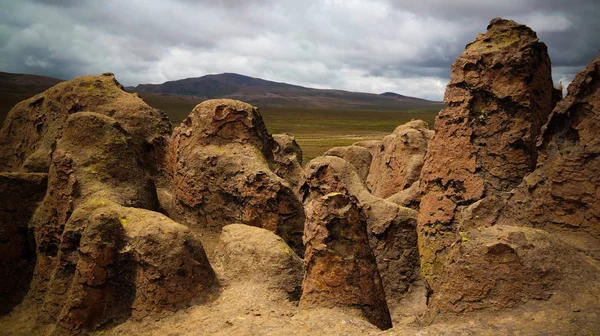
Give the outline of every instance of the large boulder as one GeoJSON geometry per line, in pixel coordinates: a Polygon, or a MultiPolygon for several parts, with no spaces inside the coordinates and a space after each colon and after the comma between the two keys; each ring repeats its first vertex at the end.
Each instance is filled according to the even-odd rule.
{"type": "Polygon", "coordinates": [[[391,328],[391,321],[380,276],[368,240],[366,229],[366,219],[359,206],[355,197],[347,194],[339,193],[332,193],[311,200],[307,206],[307,218],[304,239],[306,245],[305,260],[306,275],[304,279],[300,308],[307,309],[325,307],[346,309],[356,312],[381,329],[391,328]]]}
{"type": "MultiPolygon", "coordinates": [[[[446,270],[457,256],[450,255],[452,245],[461,240],[460,232],[469,231],[462,227],[465,223],[457,218],[464,209],[487,197],[494,197],[517,186],[525,176],[535,168],[538,156],[535,144],[542,127],[553,107],[553,91],[550,64],[546,46],[538,40],[536,34],[527,27],[508,20],[493,19],[485,34],[480,34],[465,50],[452,66],[451,79],[445,94],[446,108],[439,113],[435,123],[435,134],[430,143],[421,177],[420,185],[423,196],[420,203],[419,222],[419,247],[423,273],[433,292],[432,302],[452,289],[446,286],[450,276],[446,270]]],[[[491,299],[482,297],[480,307],[493,304],[491,299]]],[[[485,268],[475,271],[486,272],[485,268]]]]}
{"type": "Polygon", "coordinates": [[[296,254],[281,238],[270,231],[260,228],[239,224],[232,224],[224,227],[215,250],[216,265],[222,269],[222,275],[226,282],[233,283],[242,283],[247,286],[250,282],[254,288],[259,287],[269,292],[270,296],[274,294],[281,299],[298,300],[300,296],[303,277],[304,273],[302,260],[296,254]]]}
{"type": "Polygon", "coordinates": [[[185,306],[195,296],[211,287],[215,278],[199,240],[189,229],[154,211],[158,206],[153,184],[138,155],[134,141],[115,119],[98,113],[80,112],[70,116],[52,154],[47,193],[30,222],[36,248],[36,265],[28,296],[42,307],[41,319],[57,324],[57,334],[69,334],[93,330],[100,325],[132,316],[138,318],[185,306]]]}
{"type": "Polygon", "coordinates": [[[192,227],[213,229],[219,231],[223,226],[233,223],[242,223],[267,229],[281,236],[299,254],[303,253],[301,238],[304,224],[304,210],[291,184],[276,174],[277,164],[274,158],[276,143],[268,133],[261,116],[256,108],[248,104],[238,101],[224,99],[206,101],[196,106],[187,119],[175,130],[169,146],[168,157],[168,170],[170,174],[173,206],[168,214],[173,218],[192,227]]]}
{"type": "Polygon", "coordinates": [[[577,75],[569,87],[567,96],[556,106],[543,130],[540,140],[538,165],[535,171],[526,176],[522,184],[512,192],[498,222],[505,223],[514,222],[552,230],[579,231],[586,232],[600,240],[600,140],[598,136],[600,132],[600,54],[587,67],[577,75]]]}
{"type": "Polygon", "coordinates": [[[100,203],[91,200],[74,211],[65,226],[56,257],[56,267],[52,270],[42,302],[45,316],[61,330],[60,334],[66,334],[90,331],[108,322],[122,320],[129,317],[137,319],[184,307],[197,295],[210,289],[216,280],[200,242],[190,229],[174,222],[164,215],[152,211],[124,207],[108,201],[100,203]]]}
{"type": "Polygon", "coordinates": [[[378,268],[383,280],[383,284],[390,307],[395,308],[396,304],[400,301],[412,282],[418,277],[418,255],[416,225],[418,212],[371,195],[365,186],[354,166],[340,158],[332,156],[314,158],[306,167],[306,178],[307,202],[337,192],[351,195],[357,199],[362,212],[366,217],[369,242],[376,259],[378,268]]]}
{"type": "Polygon", "coordinates": [[[53,143],[65,127],[65,123],[68,117],[81,111],[95,112],[114,118],[128,132],[132,139],[132,143],[140,154],[140,158],[152,174],[158,174],[159,164],[164,156],[166,143],[171,131],[171,124],[164,113],[147,105],[135,94],[127,93],[110,72],[100,76],[87,76],[60,83],[44,92],[17,104],[9,113],[0,131],[0,171],[48,172],[53,143]]]}
{"type": "Polygon", "coordinates": [[[44,173],[0,173],[0,232],[0,315],[7,313],[17,304],[21,302],[27,292],[35,263],[35,247],[31,242],[28,224],[33,214],[45,195],[48,175],[44,173]]]}
{"type": "Polygon", "coordinates": [[[420,120],[414,120],[396,128],[393,133],[383,138],[378,153],[373,155],[372,162],[368,171],[368,176],[366,179],[367,186],[375,197],[387,198],[398,192],[408,188],[415,182],[419,180],[420,175],[427,149],[428,142],[432,137],[434,132],[428,129],[428,124],[420,120]]]}
{"type": "Polygon", "coordinates": [[[440,279],[444,279],[443,288],[433,293],[431,306],[442,311],[452,311],[457,313],[485,308],[496,310],[516,306],[530,300],[545,300],[551,297],[562,281],[568,280],[569,275],[590,267],[577,256],[574,249],[545,231],[512,226],[496,225],[490,227],[470,230],[466,228],[460,232],[460,239],[447,249],[449,262],[445,267],[434,270],[428,268],[430,264],[423,264],[423,272],[429,275],[433,273],[440,279]]]}

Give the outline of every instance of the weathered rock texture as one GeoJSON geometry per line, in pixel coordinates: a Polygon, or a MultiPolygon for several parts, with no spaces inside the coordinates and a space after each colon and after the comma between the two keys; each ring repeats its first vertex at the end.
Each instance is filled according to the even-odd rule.
{"type": "Polygon", "coordinates": [[[386,199],[391,202],[395,203],[401,206],[410,208],[418,211],[421,199],[420,181],[416,181],[408,188],[394,194],[386,199]]]}
{"type": "Polygon", "coordinates": [[[382,140],[363,140],[365,141],[360,141],[353,144],[353,146],[356,146],[365,148],[370,152],[372,156],[374,156],[380,153],[380,149],[382,144],[382,140]]]}
{"type": "MultiPolygon", "coordinates": [[[[451,79],[445,94],[446,108],[439,113],[435,123],[435,134],[430,144],[420,182],[423,193],[420,206],[419,221],[419,243],[422,271],[434,293],[433,302],[451,290],[459,297],[473,291],[486,291],[486,283],[480,283],[479,287],[448,288],[445,284],[449,281],[447,268],[462,255],[452,252],[451,246],[461,240],[460,233],[467,230],[457,216],[462,210],[485,197],[493,197],[518,185],[524,176],[535,168],[537,160],[536,138],[552,109],[552,98],[553,90],[549,58],[546,47],[528,27],[507,20],[493,19],[486,34],[480,34],[475,41],[467,45],[465,52],[454,63],[451,70],[451,79]]],[[[490,306],[502,307],[504,301],[494,301],[493,296],[481,297],[480,307],[490,306]]],[[[488,290],[496,293],[498,284],[488,290]]]]}
{"type": "Polygon", "coordinates": [[[519,223],[519,225],[531,225],[549,230],[561,228],[582,230],[589,233],[596,238],[600,238],[600,63],[600,55],[583,71],[578,73],[568,90],[567,96],[556,106],[543,130],[539,148],[539,156],[537,168],[534,172],[526,176],[522,184],[514,190],[502,212],[499,222],[506,223],[519,223]]]}
{"type": "Polygon", "coordinates": [[[57,334],[69,334],[92,330],[105,323],[131,316],[140,317],[184,306],[196,295],[210,287],[214,281],[214,275],[198,239],[185,227],[160,214],[139,208],[157,209],[157,200],[153,185],[138,156],[135,143],[115,119],[98,113],[80,112],[69,116],[54,150],[48,180],[48,192],[31,220],[36,246],[36,264],[29,296],[40,304],[49,322],[57,323],[57,334]]]}
{"type": "Polygon", "coordinates": [[[273,139],[275,140],[274,153],[274,159],[276,163],[275,173],[289,183],[301,201],[303,197],[302,193],[300,189],[304,182],[304,172],[302,166],[302,151],[294,137],[288,134],[274,134],[273,139]]]}
{"type": "Polygon", "coordinates": [[[366,181],[368,187],[374,196],[383,198],[387,198],[398,192],[408,188],[419,179],[425,156],[427,149],[428,142],[432,137],[434,132],[428,129],[428,124],[420,120],[414,120],[396,128],[393,133],[383,138],[382,142],[379,148],[379,153],[373,155],[373,158],[366,181]]]}
{"type": "Polygon", "coordinates": [[[96,112],[113,118],[118,121],[131,137],[136,150],[140,152],[140,158],[153,174],[157,173],[158,165],[164,155],[166,142],[171,132],[171,124],[164,113],[147,105],[136,95],[127,93],[115,79],[113,74],[108,73],[101,76],[87,76],[60,83],[46,91],[16,105],[9,113],[0,131],[0,171],[21,171],[46,173],[49,169],[52,144],[60,134],[69,116],[81,111],[96,112]]]}
{"type": "Polygon", "coordinates": [[[355,167],[359,175],[363,181],[366,181],[368,175],[372,160],[372,156],[367,148],[354,145],[350,146],[342,147],[335,147],[328,150],[323,156],[334,156],[339,157],[347,161],[355,167]]]}
{"type": "Polygon", "coordinates": [[[46,193],[47,174],[39,173],[0,173],[0,311],[0,315],[7,313],[22,300],[26,293],[32,276],[35,263],[35,248],[30,241],[30,233],[28,229],[28,224],[34,212],[46,193]]]}
{"type": "Polygon", "coordinates": [[[326,307],[346,308],[357,311],[372,323],[382,329],[392,328],[391,321],[380,276],[368,241],[366,229],[366,218],[362,212],[355,197],[341,193],[331,193],[308,202],[307,208],[307,219],[304,237],[304,243],[306,244],[305,263],[306,274],[303,283],[303,291],[299,306],[303,309],[326,307]]]}
{"type": "Polygon", "coordinates": [[[223,99],[206,101],[196,106],[187,119],[175,130],[169,147],[168,162],[171,179],[171,187],[175,204],[169,215],[179,221],[195,227],[220,229],[225,225],[233,223],[242,223],[267,229],[281,236],[299,254],[303,253],[301,239],[304,222],[304,213],[302,205],[290,184],[275,173],[278,167],[273,155],[277,144],[268,133],[257,109],[243,102],[223,99]]]}
{"type": "Polygon", "coordinates": [[[300,296],[303,277],[304,273],[302,260],[296,254],[280,237],[265,229],[239,224],[232,224],[224,227],[215,250],[215,258],[223,270],[224,278],[231,283],[242,282],[246,284],[250,282],[271,292],[270,294],[279,294],[280,299],[298,300],[300,296]]]}
{"type": "Polygon", "coordinates": [[[392,305],[396,303],[407,290],[411,282],[416,279],[418,268],[418,256],[416,226],[417,212],[371,195],[353,166],[346,161],[337,157],[327,156],[314,159],[306,167],[307,202],[336,192],[356,197],[362,212],[366,216],[368,236],[372,250],[376,258],[378,268],[383,280],[384,287],[388,301],[392,305]]]}

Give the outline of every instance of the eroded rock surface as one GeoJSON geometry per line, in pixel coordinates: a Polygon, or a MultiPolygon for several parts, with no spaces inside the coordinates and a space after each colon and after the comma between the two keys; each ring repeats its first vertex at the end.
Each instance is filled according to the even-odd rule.
{"type": "MultiPolygon", "coordinates": [[[[446,270],[460,255],[451,254],[451,246],[461,240],[460,232],[467,231],[457,216],[463,209],[485,197],[494,197],[517,186],[525,176],[535,168],[537,160],[536,139],[553,107],[553,90],[549,58],[546,46],[538,40],[536,34],[527,27],[508,20],[493,19],[485,34],[480,34],[475,41],[467,45],[466,49],[453,65],[451,71],[451,79],[445,94],[446,108],[439,113],[435,123],[435,134],[430,143],[420,183],[423,196],[421,200],[419,218],[419,248],[423,273],[434,293],[433,300],[451,289],[445,286],[449,279],[446,270]]],[[[467,291],[486,291],[482,282],[481,288],[453,288],[455,296],[466,295],[467,291]]],[[[494,301],[483,297],[480,306],[495,305],[494,301]]]]}
{"type": "Polygon", "coordinates": [[[329,156],[315,158],[306,166],[306,173],[308,201],[336,192],[351,195],[357,198],[362,212],[366,217],[369,242],[376,259],[378,268],[383,280],[385,292],[390,306],[395,306],[412,283],[418,276],[418,259],[416,224],[418,213],[414,210],[403,207],[370,194],[353,166],[341,158],[329,156]]]}
{"type": "Polygon", "coordinates": [[[29,221],[45,194],[48,176],[44,173],[0,173],[0,311],[0,315],[7,313],[17,304],[21,302],[27,292],[35,263],[35,247],[30,240],[30,232],[28,226],[29,221]]]}
{"type": "Polygon", "coordinates": [[[275,140],[274,153],[274,159],[276,163],[275,173],[289,183],[297,194],[299,200],[302,200],[303,196],[300,189],[304,182],[304,172],[302,166],[302,151],[300,147],[293,136],[288,134],[274,134],[273,139],[275,140]]]}
{"type": "Polygon", "coordinates": [[[306,244],[305,265],[306,274],[304,279],[300,308],[305,309],[324,307],[344,308],[354,310],[375,325],[382,329],[387,329],[392,326],[381,279],[368,240],[366,229],[366,218],[362,212],[355,197],[344,193],[331,193],[311,200],[307,206],[307,219],[304,237],[304,243],[306,244]]]}
{"type": "Polygon", "coordinates": [[[568,94],[556,107],[552,113],[540,139],[539,154],[537,169],[526,177],[521,185],[514,190],[502,212],[499,221],[503,223],[520,223],[520,225],[531,225],[549,230],[559,229],[576,230],[587,232],[596,238],[600,239],[600,140],[600,59],[600,55],[578,74],[568,89],[568,94]]]}
{"type": "Polygon", "coordinates": [[[46,91],[16,105],[9,113],[0,131],[0,171],[48,172],[53,143],[65,127],[65,123],[68,117],[81,111],[93,112],[112,117],[130,134],[133,145],[140,154],[140,158],[152,174],[158,174],[159,163],[163,158],[167,139],[171,133],[171,124],[164,113],[147,105],[137,95],[127,93],[115,79],[113,74],[108,73],[101,76],[87,76],[60,83],[46,91]]]}
{"type": "Polygon", "coordinates": [[[208,289],[214,283],[214,275],[199,241],[189,229],[152,210],[157,209],[157,201],[152,182],[138,157],[135,144],[116,120],[100,113],[80,112],[70,116],[53,153],[46,196],[31,221],[37,252],[34,276],[28,296],[42,307],[41,319],[57,325],[57,334],[72,334],[92,330],[108,322],[133,317],[138,318],[185,306],[197,294],[208,289]]]}
{"type": "Polygon", "coordinates": [[[366,181],[368,176],[371,165],[372,160],[372,156],[370,152],[367,148],[354,145],[350,146],[342,147],[335,147],[328,150],[323,156],[335,156],[343,159],[347,161],[355,167],[359,175],[363,181],[366,181]]]}
{"type": "Polygon", "coordinates": [[[276,174],[277,164],[274,158],[274,149],[277,145],[267,131],[257,109],[248,104],[238,101],[223,99],[206,101],[196,106],[187,119],[175,131],[169,147],[168,164],[171,180],[171,188],[175,205],[169,215],[176,220],[191,226],[219,230],[225,225],[233,223],[242,223],[267,229],[281,236],[299,254],[303,253],[301,239],[304,222],[304,213],[302,204],[298,199],[292,185],[276,174]]]}
{"type": "Polygon", "coordinates": [[[383,138],[378,153],[373,155],[373,158],[366,181],[368,187],[373,195],[382,198],[387,198],[398,192],[408,188],[419,179],[425,156],[427,149],[428,142],[432,137],[434,132],[428,129],[428,124],[420,120],[414,120],[396,128],[393,133],[383,138]]]}
{"type": "Polygon", "coordinates": [[[279,299],[299,300],[304,272],[302,260],[296,254],[280,237],[265,229],[239,224],[232,224],[224,227],[215,250],[215,257],[222,270],[226,281],[233,283],[242,283],[246,284],[250,282],[268,291],[270,295],[276,294],[279,299]]]}

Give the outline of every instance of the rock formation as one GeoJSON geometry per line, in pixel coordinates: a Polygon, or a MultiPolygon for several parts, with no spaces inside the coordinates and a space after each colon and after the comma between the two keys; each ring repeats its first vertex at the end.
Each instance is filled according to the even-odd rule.
{"type": "Polygon", "coordinates": [[[0,315],[7,313],[17,304],[21,302],[26,293],[32,276],[35,263],[35,246],[31,245],[28,224],[31,217],[46,193],[47,173],[0,173],[0,232],[0,315]]]}
{"type": "Polygon", "coordinates": [[[299,254],[303,253],[301,238],[304,222],[304,210],[290,183],[274,173],[278,168],[274,155],[277,144],[268,133],[257,109],[248,104],[237,101],[224,99],[206,101],[196,106],[187,119],[175,130],[169,147],[168,160],[168,168],[171,179],[171,187],[175,205],[169,215],[176,220],[194,227],[209,228],[219,230],[225,225],[233,223],[242,223],[267,229],[281,236],[299,254]]]}
{"type": "Polygon", "coordinates": [[[302,200],[302,193],[300,189],[304,181],[304,172],[302,168],[302,152],[294,137],[288,134],[274,134],[272,138],[276,141],[274,148],[274,159],[276,163],[276,167],[274,172],[288,182],[296,193],[300,201],[302,200]]]}
{"type": "Polygon", "coordinates": [[[354,145],[350,146],[342,147],[335,147],[328,150],[323,156],[335,156],[344,159],[355,167],[359,175],[363,181],[366,181],[368,176],[371,165],[372,160],[372,156],[367,148],[354,145]]]}
{"type": "Polygon", "coordinates": [[[499,223],[516,223],[553,230],[562,229],[583,231],[600,240],[600,140],[598,136],[600,132],[600,55],[589,64],[585,70],[579,73],[569,87],[567,96],[556,106],[542,132],[539,143],[539,155],[537,169],[525,177],[523,183],[513,191],[500,215],[499,223]]]}
{"type": "Polygon", "coordinates": [[[416,224],[418,213],[414,210],[402,207],[370,194],[353,166],[346,161],[337,157],[326,156],[314,159],[306,166],[306,178],[307,202],[337,192],[350,195],[357,198],[362,212],[366,217],[369,242],[377,262],[377,266],[382,277],[387,298],[390,305],[395,305],[407,290],[411,282],[417,278],[418,264],[418,258],[416,224]]]}
{"type": "Polygon", "coordinates": [[[69,116],[53,153],[46,196],[31,221],[37,253],[35,270],[29,296],[40,303],[44,311],[41,317],[56,321],[60,333],[75,333],[95,328],[107,322],[132,316],[137,318],[186,305],[195,295],[210,288],[214,281],[214,274],[200,243],[190,230],[160,214],[138,208],[157,209],[157,201],[152,182],[138,159],[135,143],[115,119],[98,113],[80,112],[69,116]]]}
{"type": "Polygon", "coordinates": [[[428,143],[434,132],[428,128],[426,123],[420,120],[414,120],[396,128],[393,133],[383,138],[378,153],[373,155],[373,159],[369,169],[368,176],[366,180],[367,186],[373,195],[382,198],[387,198],[398,192],[408,188],[419,179],[428,143]]]}
{"type": "Polygon", "coordinates": [[[419,247],[423,273],[435,294],[446,291],[445,269],[458,257],[451,255],[451,246],[461,240],[460,233],[466,231],[457,215],[465,208],[486,197],[492,197],[517,186],[525,175],[534,169],[537,161],[536,138],[552,108],[552,96],[553,90],[549,59],[546,47],[528,27],[507,20],[493,19],[488,28],[487,33],[479,35],[475,41],[467,45],[465,52],[454,63],[451,70],[451,79],[445,95],[446,108],[439,113],[435,123],[435,134],[430,144],[420,182],[422,193],[419,218],[419,247]]]}
{"type": "Polygon", "coordinates": [[[416,181],[408,188],[394,194],[386,199],[391,202],[395,203],[401,206],[410,208],[418,211],[419,209],[421,198],[420,181],[416,181]]]}
{"type": "Polygon", "coordinates": [[[304,237],[304,243],[306,244],[305,263],[306,274],[303,283],[303,290],[299,308],[306,309],[318,307],[334,307],[355,310],[372,323],[382,329],[391,328],[391,321],[380,276],[368,242],[365,217],[362,213],[355,197],[341,193],[331,193],[311,200],[307,206],[307,219],[304,237]]]}
{"type": "Polygon", "coordinates": [[[9,113],[0,131],[0,171],[48,172],[52,144],[60,134],[69,115],[82,111],[96,112],[114,118],[129,133],[133,142],[140,152],[140,158],[151,173],[158,174],[158,164],[164,155],[166,141],[171,133],[171,124],[164,113],[147,105],[136,95],[127,93],[115,79],[113,74],[107,73],[101,76],[87,76],[60,83],[46,91],[16,105],[9,113]]]}
{"type": "Polygon", "coordinates": [[[252,283],[254,288],[258,287],[262,288],[271,295],[275,295],[281,300],[287,299],[298,300],[300,296],[303,277],[304,273],[302,260],[296,254],[280,237],[265,229],[239,224],[232,224],[224,227],[215,251],[215,256],[217,263],[223,270],[223,275],[226,281],[236,283],[252,283]]]}

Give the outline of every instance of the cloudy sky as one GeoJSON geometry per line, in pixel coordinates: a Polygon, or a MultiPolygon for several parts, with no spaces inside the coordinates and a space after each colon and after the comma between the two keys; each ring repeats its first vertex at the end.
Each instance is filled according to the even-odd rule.
{"type": "Polygon", "coordinates": [[[65,79],[88,74],[112,71],[123,84],[156,83],[212,73],[233,72],[266,79],[320,88],[330,88],[379,93],[388,91],[440,101],[449,76],[449,66],[468,43],[495,17],[509,18],[530,25],[548,46],[553,65],[554,79],[567,82],[595,56],[600,46],[600,0],[268,0],[0,0],[0,71],[39,74],[65,79]]]}

